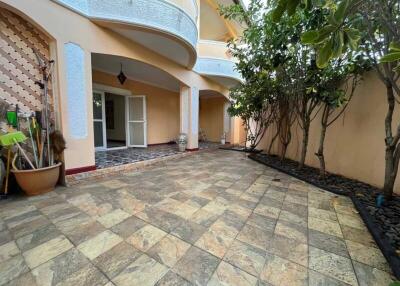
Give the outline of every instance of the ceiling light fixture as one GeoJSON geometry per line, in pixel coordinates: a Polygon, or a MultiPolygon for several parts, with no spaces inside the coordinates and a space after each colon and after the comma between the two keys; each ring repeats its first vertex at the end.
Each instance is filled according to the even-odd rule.
{"type": "Polygon", "coordinates": [[[120,72],[117,77],[118,79],[121,84],[122,85],[123,85],[127,78],[123,72],[122,69],[122,63],[120,64],[121,66],[121,68],[120,72]]]}

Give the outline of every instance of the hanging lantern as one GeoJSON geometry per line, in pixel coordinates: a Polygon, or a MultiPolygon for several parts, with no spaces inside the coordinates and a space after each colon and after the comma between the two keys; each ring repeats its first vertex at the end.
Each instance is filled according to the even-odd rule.
{"type": "Polygon", "coordinates": [[[119,81],[121,84],[122,85],[123,85],[127,78],[123,72],[122,69],[122,62],[121,64],[121,68],[120,72],[117,77],[119,81]]]}

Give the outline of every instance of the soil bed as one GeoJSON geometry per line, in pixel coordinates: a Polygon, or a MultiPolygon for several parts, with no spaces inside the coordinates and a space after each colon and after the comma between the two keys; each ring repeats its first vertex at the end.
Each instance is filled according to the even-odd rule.
{"type": "Polygon", "coordinates": [[[379,189],[368,184],[338,175],[328,173],[325,178],[321,178],[318,169],[307,166],[298,170],[298,162],[292,160],[286,159],[282,161],[278,156],[272,156],[264,154],[250,154],[249,158],[314,185],[320,188],[337,194],[350,196],[355,206],[375,240],[377,244],[388,261],[397,279],[400,279],[400,196],[394,196],[392,200],[384,201],[380,208],[376,207],[377,197],[382,194],[379,189]]]}

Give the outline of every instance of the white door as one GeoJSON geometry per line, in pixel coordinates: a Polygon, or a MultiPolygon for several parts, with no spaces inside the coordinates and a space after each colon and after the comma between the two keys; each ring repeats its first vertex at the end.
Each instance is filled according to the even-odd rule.
{"type": "Polygon", "coordinates": [[[127,96],[127,130],[128,138],[127,142],[129,147],[147,147],[147,134],[146,111],[146,96],[127,96]]]}
{"type": "Polygon", "coordinates": [[[96,150],[101,150],[106,148],[106,137],[105,114],[105,96],[104,92],[98,91],[93,91],[93,117],[94,139],[94,145],[96,150]]]}

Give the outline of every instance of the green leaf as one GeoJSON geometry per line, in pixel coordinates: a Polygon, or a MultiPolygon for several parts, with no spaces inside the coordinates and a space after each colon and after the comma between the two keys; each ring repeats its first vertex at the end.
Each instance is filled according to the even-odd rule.
{"type": "Polygon", "coordinates": [[[332,40],[330,40],[325,43],[325,45],[318,51],[317,60],[317,66],[320,68],[325,68],[328,64],[330,59],[331,59],[333,52],[333,48],[332,50],[333,45],[332,40]]]}
{"type": "Polygon", "coordinates": [[[348,7],[349,5],[349,0],[342,0],[342,1],[338,6],[337,10],[335,11],[334,16],[335,20],[339,23],[342,23],[348,7]]]}
{"type": "Polygon", "coordinates": [[[357,29],[350,28],[346,28],[345,31],[346,36],[348,41],[348,43],[351,49],[356,50],[357,50],[358,46],[358,43],[360,39],[361,38],[360,33],[357,29]]]}
{"type": "Polygon", "coordinates": [[[315,30],[305,31],[301,36],[301,39],[302,43],[307,44],[311,44],[315,43],[316,40],[319,36],[319,32],[315,30]]]}
{"type": "Polygon", "coordinates": [[[289,0],[280,0],[278,3],[277,7],[273,10],[272,14],[272,18],[273,22],[279,22],[279,21],[283,15],[287,8],[288,3],[286,2],[289,0]]]}
{"type": "Polygon", "coordinates": [[[296,11],[297,8],[300,3],[300,0],[288,0],[287,5],[287,12],[289,16],[293,16],[296,11]]]}
{"type": "Polygon", "coordinates": [[[399,52],[395,52],[389,53],[384,56],[380,59],[380,62],[384,63],[386,62],[390,62],[399,61],[400,59],[400,50],[399,52]]]}
{"type": "Polygon", "coordinates": [[[344,42],[344,36],[342,31],[338,31],[334,36],[333,51],[332,57],[335,58],[341,56],[343,50],[344,42]]]}
{"type": "Polygon", "coordinates": [[[392,42],[391,44],[390,42],[389,49],[392,52],[400,52],[400,43],[398,42],[392,42]]]}
{"type": "Polygon", "coordinates": [[[337,27],[333,25],[326,25],[317,32],[319,32],[319,36],[318,37],[315,41],[316,44],[321,43],[325,41],[330,35],[332,33],[337,29],[337,27]]]}

